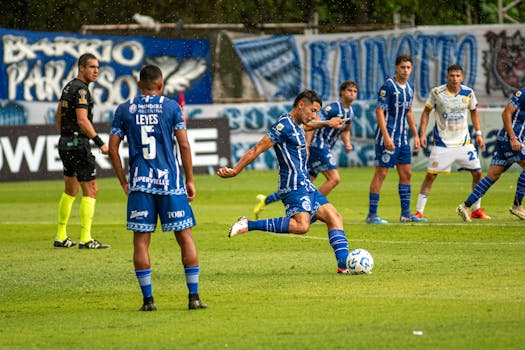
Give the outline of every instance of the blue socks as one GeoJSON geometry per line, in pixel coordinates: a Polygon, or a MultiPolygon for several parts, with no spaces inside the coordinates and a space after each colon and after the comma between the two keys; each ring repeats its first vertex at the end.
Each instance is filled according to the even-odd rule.
{"type": "Polygon", "coordinates": [[[515,198],[514,204],[517,205],[521,205],[522,203],[523,198],[525,194],[525,171],[522,171],[518,179],[517,184],[515,198]]]}
{"type": "Polygon", "coordinates": [[[342,269],[346,268],[346,263],[349,252],[348,247],[348,243],[347,239],[343,230],[334,229],[328,232],[329,241],[334,251],[337,262],[338,268],[342,269]]]}
{"type": "Polygon", "coordinates": [[[201,266],[197,265],[196,266],[184,267],[186,282],[189,293],[190,294],[198,294],[198,290],[199,276],[200,267],[201,266]]]}
{"type": "Polygon", "coordinates": [[[376,217],[377,215],[377,211],[379,202],[380,194],[370,193],[369,194],[369,210],[368,217],[376,217]]]}
{"type": "Polygon", "coordinates": [[[469,196],[465,202],[468,208],[469,207],[484,195],[488,190],[494,183],[488,176],[486,176],[478,182],[469,196]]]}
{"type": "Polygon", "coordinates": [[[143,298],[151,297],[152,295],[151,273],[151,268],[147,269],[141,270],[135,270],[135,273],[140,287],[142,292],[143,298]]]}
{"type": "Polygon", "coordinates": [[[257,230],[269,232],[280,233],[289,233],[290,217],[277,217],[279,218],[274,218],[259,220],[248,220],[248,231],[257,230]]]}
{"type": "Polygon", "coordinates": [[[401,211],[401,215],[407,217],[411,215],[410,209],[411,191],[411,185],[409,184],[398,184],[398,190],[400,199],[401,211]]]}
{"type": "Polygon", "coordinates": [[[265,204],[270,204],[274,202],[282,200],[278,192],[275,192],[267,196],[266,201],[265,199],[265,204]]]}

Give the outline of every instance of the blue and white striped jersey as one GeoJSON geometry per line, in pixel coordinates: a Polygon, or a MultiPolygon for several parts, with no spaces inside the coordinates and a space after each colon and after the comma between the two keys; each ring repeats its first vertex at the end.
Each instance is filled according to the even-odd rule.
{"type": "MultiPolygon", "coordinates": [[[[388,133],[397,148],[398,147],[409,144],[407,121],[407,115],[412,105],[414,92],[413,87],[410,82],[406,82],[404,88],[396,82],[394,78],[389,78],[379,90],[377,106],[385,111],[386,125],[388,133]]],[[[378,127],[376,129],[375,143],[379,145],[383,145],[383,137],[378,127]]]]}
{"type": "MultiPolygon", "coordinates": [[[[513,130],[517,138],[521,143],[525,143],[525,87],[516,91],[510,99],[508,103],[515,107],[517,109],[512,116],[512,122],[513,130]]],[[[497,137],[500,138],[508,138],[508,135],[504,127],[498,132],[497,137]]]]}
{"type": "Polygon", "coordinates": [[[138,191],[164,195],[175,194],[180,195],[186,193],[183,175],[178,156],[175,152],[174,134],[176,130],[186,129],[180,107],[176,102],[165,97],[166,96],[137,96],[117,107],[112,125],[111,134],[118,136],[122,139],[127,138],[129,151],[129,169],[130,173],[129,186],[129,191],[138,191]]]}
{"type": "Polygon", "coordinates": [[[290,114],[286,113],[281,115],[277,121],[273,124],[267,132],[267,135],[274,144],[274,148],[279,164],[279,194],[284,194],[305,186],[308,192],[312,192],[317,190],[310,180],[309,174],[307,170],[307,162],[308,158],[306,146],[305,132],[302,125],[299,125],[295,122],[290,114]]]}
{"type": "Polygon", "coordinates": [[[327,148],[331,150],[346,127],[347,125],[351,124],[354,117],[354,112],[351,105],[347,111],[345,111],[342,101],[334,101],[321,109],[320,114],[321,119],[328,120],[335,117],[343,118],[350,118],[342,128],[331,128],[327,127],[314,130],[312,138],[310,142],[310,147],[321,148],[327,148]]]}

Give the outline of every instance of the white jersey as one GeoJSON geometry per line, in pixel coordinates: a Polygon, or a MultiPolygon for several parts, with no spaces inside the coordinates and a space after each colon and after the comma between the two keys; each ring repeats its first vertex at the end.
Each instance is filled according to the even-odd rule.
{"type": "Polygon", "coordinates": [[[468,120],[469,112],[477,109],[477,100],[473,90],[467,86],[461,85],[458,93],[454,95],[448,91],[446,84],[432,89],[426,103],[426,107],[435,110],[435,125],[433,131],[435,145],[443,147],[458,147],[470,144],[471,142],[468,124],[468,120]]]}

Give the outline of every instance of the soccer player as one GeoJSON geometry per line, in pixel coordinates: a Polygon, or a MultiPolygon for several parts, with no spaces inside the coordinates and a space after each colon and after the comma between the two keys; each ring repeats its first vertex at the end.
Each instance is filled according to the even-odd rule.
{"type": "Polygon", "coordinates": [[[303,126],[314,120],[322,105],[322,100],[314,91],[305,90],[298,94],[294,101],[292,111],[282,114],[255,146],[248,150],[245,154],[233,168],[223,167],[216,172],[220,177],[227,178],[236,176],[249,164],[261,154],[273,146],[279,163],[279,193],[285,206],[286,216],[262,220],[249,220],[245,217],[241,217],[230,228],[229,237],[255,230],[278,233],[304,234],[308,232],[312,220],[319,220],[327,224],[329,241],[334,251],[337,263],[337,273],[350,273],[345,264],[348,256],[348,243],[344,230],[342,217],[334,206],[319,192],[311,181],[307,169],[307,159],[306,138],[303,126]]]}
{"type": "MultiPolygon", "coordinates": [[[[309,148],[308,170],[312,181],[316,179],[319,173],[323,174],[326,180],[318,189],[325,196],[340,183],[340,177],[337,167],[337,161],[333,156],[331,151],[340,137],[348,154],[352,149],[350,132],[354,113],[351,103],[356,99],[358,91],[358,85],[355,81],[348,80],[341,84],[339,90],[340,99],[335,101],[321,109],[320,114],[323,120],[328,121],[334,119],[345,120],[341,126],[340,122],[332,127],[319,128],[307,133],[306,138],[309,148]]],[[[275,192],[267,196],[260,194],[256,195],[257,203],[254,209],[255,218],[258,219],[260,211],[264,210],[267,205],[280,200],[279,192],[275,192]]],[[[320,121],[322,119],[317,116],[315,119],[320,121]]]]}
{"type": "MultiPolygon", "coordinates": [[[[472,175],[472,188],[482,179],[481,164],[475,147],[471,142],[468,125],[468,118],[469,110],[477,145],[484,151],[485,145],[482,135],[477,107],[477,101],[474,91],[470,88],[462,84],[463,80],[463,70],[460,65],[454,64],[447,68],[446,84],[433,88],[430,93],[421,116],[420,127],[420,139],[421,147],[427,147],[426,130],[432,109],[435,109],[435,117],[436,121],[433,130],[434,145],[429,158],[427,172],[418,196],[415,215],[423,219],[423,214],[433,183],[439,174],[450,174],[452,163],[456,165],[457,169],[470,171],[472,175]]],[[[480,206],[480,198],[473,205],[472,218],[483,219],[491,219],[480,206]]]]}
{"type": "Polygon", "coordinates": [[[75,198],[81,187],[82,191],[82,199],[80,205],[80,240],[78,245],[80,249],[101,249],[110,247],[92,238],[91,229],[98,189],[96,179],[95,159],[91,151],[90,139],[95,143],[103,154],[108,154],[108,147],[97,134],[92,123],[94,101],[88,89],[89,84],[97,80],[99,68],[98,59],[93,55],[88,53],[80,56],[78,60],[78,73],[76,78],[68,82],[62,91],[61,97],[57,107],[55,118],[56,127],[60,135],[58,147],[59,155],[63,164],[63,168],[65,189],[61,196],[58,207],[58,226],[56,236],[54,240],[54,248],[68,248],[73,247],[77,244],[67,235],[67,226],[75,198]]]}
{"type": "Polygon", "coordinates": [[[208,307],[199,299],[198,288],[200,267],[191,229],[196,223],[192,209],[189,203],[195,196],[191,151],[180,106],[174,101],[162,95],[164,83],[160,67],[148,65],[141,69],[138,85],[141,91],[140,95],[118,106],[115,113],[109,140],[109,154],[116,174],[125,193],[128,197],[127,212],[127,229],[132,230],[134,247],[133,258],[136,276],[143,295],[143,304],[139,311],[155,311],[156,307],[153,298],[151,277],[152,273],[149,252],[151,235],[155,230],[159,216],[163,231],[173,231],[180,250],[188,291],[188,309],[199,309],[208,307]],[[129,154],[129,184],[126,178],[118,150],[121,142],[126,136],[129,154]],[[180,157],[174,153],[175,137],[180,157]]]}
{"type": "Polygon", "coordinates": [[[408,134],[409,128],[414,138],[414,151],[419,151],[420,143],[412,110],[413,92],[412,84],[408,80],[412,71],[413,60],[409,55],[403,54],[396,57],[395,68],[396,74],[387,80],[380,89],[376,111],[377,126],[375,140],[375,172],[370,185],[369,196],[369,211],[365,222],[371,224],[387,224],[388,221],[381,219],[377,213],[381,187],[390,168],[396,167],[399,177],[398,191],[400,199],[401,211],[400,219],[401,223],[412,222],[424,222],[428,220],[419,218],[410,212],[411,187],[410,183],[411,177],[411,152],[408,134]]]}
{"type": "Polygon", "coordinates": [[[468,197],[465,202],[461,203],[456,209],[457,214],[461,216],[464,221],[471,221],[470,207],[483,196],[505,171],[515,163],[519,164],[523,170],[518,179],[513,203],[509,210],[514,215],[525,221],[525,210],[522,205],[522,202],[525,192],[525,87],[514,93],[508,102],[502,114],[503,128],[498,131],[496,142],[496,148],[487,175],[477,183],[472,192],[468,197]]]}

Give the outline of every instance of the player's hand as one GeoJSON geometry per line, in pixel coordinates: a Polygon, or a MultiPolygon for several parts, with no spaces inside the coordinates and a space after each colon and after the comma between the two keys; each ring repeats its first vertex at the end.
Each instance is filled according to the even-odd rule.
{"type": "Polygon", "coordinates": [[[235,170],[231,168],[225,167],[224,167],[217,170],[217,175],[223,178],[227,178],[236,176],[237,174],[235,170]]]}
{"type": "Polygon", "coordinates": [[[413,152],[415,153],[419,152],[419,150],[421,146],[421,142],[419,137],[417,136],[415,137],[414,138],[414,145],[413,152]]]}
{"type": "Polygon", "coordinates": [[[196,189],[194,183],[192,182],[186,182],[186,186],[187,196],[188,200],[191,201],[195,198],[196,193],[196,189]]]}
{"type": "Polygon", "coordinates": [[[512,150],[515,151],[520,151],[524,145],[520,143],[518,139],[514,138],[510,140],[510,145],[512,150]]]}
{"type": "Polygon", "coordinates": [[[329,127],[332,128],[340,128],[344,127],[345,123],[351,118],[342,118],[337,117],[329,119],[329,127]]]}
{"type": "Polygon", "coordinates": [[[384,137],[384,146],[386,150],[393,152],[395,149],[395,145],[391,138],[390,137],[386,137],[385,139],[384,137]]]}
{"type": "Polygon", "coordinates": [[[345,144],[345,149],[347,153],[352,151],[353,149],[353,147],[351,143],[350,143],[346,145],[345,144]]]}
{"type": "Polygon", "coordinates": [[[425,135],[421,135],[419,139],[420,139],[420,145],[422,148],[426,148],[427,146],[427,137],[425,135]]]}
{"type": "Polygon", "coordinates": [[[105,144],[101,146],[100,149],[101,153],[105,155],[108,155],[108,150],[109,152],[108,146],[105,144]]]}
{"type": "Polygon", "coordinates": [[[476,138],[476,142],[479,147],[482,151],[484,151],[486,150],[486,146],[483,138],[482,135],[477,135],[476,138]]]}

